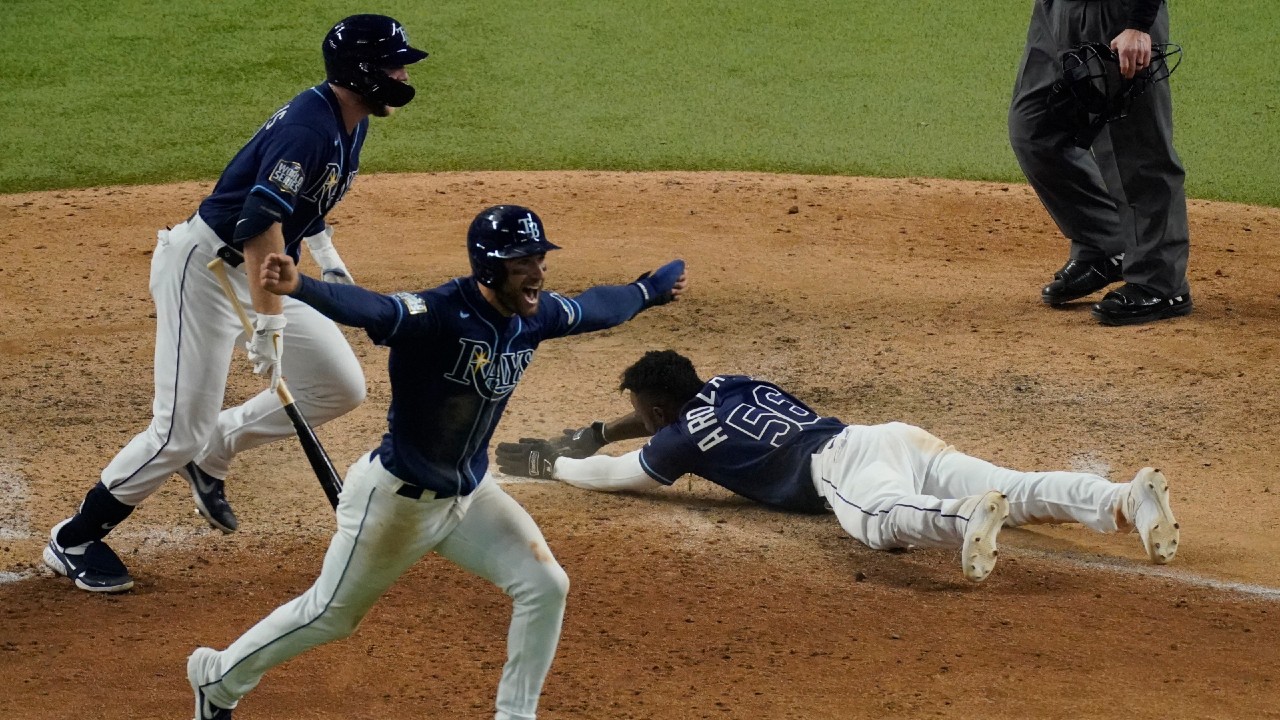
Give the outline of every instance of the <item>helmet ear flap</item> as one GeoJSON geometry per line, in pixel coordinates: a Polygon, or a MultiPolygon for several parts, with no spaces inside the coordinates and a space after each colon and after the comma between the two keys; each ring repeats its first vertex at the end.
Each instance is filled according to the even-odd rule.
{"type": "Polygon", "coordinates": [[[359,63],[362,74],[360,81],[361,89],[356,92],[376,102],[392,107],[401,107],[408,104],[416,95],[416,91],[414,87],[390,77],[384,70],[369,63],[359,63]]]}

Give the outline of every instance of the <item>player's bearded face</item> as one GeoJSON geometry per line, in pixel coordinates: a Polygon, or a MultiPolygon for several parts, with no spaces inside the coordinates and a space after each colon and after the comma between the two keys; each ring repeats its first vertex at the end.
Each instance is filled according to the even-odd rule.
{"type": "MultiPolygon", "coordinates": [[[[366,108],[371,116],[380,117],[390,117],[396,110],[396,108],[377,102],[366,97],[363,98],[366,108]]],[[[385,73],[394,80],[407,83],[408,79],[408,74],[406,69],[402,67],[394,67],[392,68],[381,68],[385,73]]]]}
{"type": "Polygon", "coordinates": [[[510,313],[524,317],[530,317],[537,312],[540,294],[543,284],[546,268],[545,253],[527,257],[511,259],[504,261],[506,272],[505,281],[495,294],[499,303],[510,313]]]}

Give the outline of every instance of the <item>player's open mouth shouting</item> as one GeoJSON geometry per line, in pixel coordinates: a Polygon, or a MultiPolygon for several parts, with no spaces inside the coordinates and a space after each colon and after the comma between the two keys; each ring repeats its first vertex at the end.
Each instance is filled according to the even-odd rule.
{"type": "Polygon", "coordinates": [[[537,312],[540,294],[547,266],[545,253],[505,260],[507,281],[497,294],[500,303],[514,314],[523,317],[531,317],[537,312]]]}

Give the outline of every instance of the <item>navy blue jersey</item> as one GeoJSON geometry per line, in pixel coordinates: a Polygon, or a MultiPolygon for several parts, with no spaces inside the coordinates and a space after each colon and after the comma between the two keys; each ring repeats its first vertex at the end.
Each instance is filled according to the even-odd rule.
{"type": "Polygon", "coordinates": [[[715,376],[681,410],[679,421],[660,429],[640,451],[640,462],[646,473],[659,482],[670,485],[685,473],[694,473],[733,492],[766,505],[794,511],[815,512],[826,509],[814,486],[811,473],[811,456],[820,451],[829,440],[846,426],[836,418],[820,416],[794,397],[773,384],[740,375],[715,376]]]}
{"type": "Polygon", "coordinates": [[[199,214],[224,242],[231,244],[246,200],[250,194],[257,195],[280,207],[286,251],[297,260],[300,239],[324,229],[323,218],[340,200],[354,181],[359,168],[359,158],[369,120],[363,119],[349,135],[346,131],[337,97],[326,83],[305,90],[273,114],[225,168],[212,193],[200,205],[199,214]]]}
{"type": "Polygon", "coordinates": [[[325,283],[305,277],[295,296],[339,323],[365,328],[373,342],[390,347],[389,370],[392,397],[388,414],[388,430],[376,452],[385,468],[401,480],[431,489],[444,496],[470,494],[488,470],[488,444],[510,396],[542,340],[607,328],[623,323],[645,307],[644,295],[637,284],[591,288],[574,299],[543,291],[534,317],[505,317],[482,297],[473,278],[457,278],[432,290],[381,295],[359,287],[325,283]]]}

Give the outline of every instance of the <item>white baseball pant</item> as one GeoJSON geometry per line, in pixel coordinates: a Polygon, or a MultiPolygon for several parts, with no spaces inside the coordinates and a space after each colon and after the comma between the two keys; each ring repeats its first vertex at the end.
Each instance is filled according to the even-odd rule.
{"type": "MultiPolygon", "coordinates": [[[[174,472],[193,459],[214,477],[226,477],[234,454],[295,433],[275,393],[266,389],[237,408],[221,409],[230,363],[235,348],[245,343],[242,325],[207,265],[224,245],[198,215],[171,230],[161,231],[151,264],[150,287],[156,310],[153,417],[149,426],[133,438],[102,471],[101,482],[123,503],[135,506],[157,490],[174,472]]],[[[306,304],[285,296],[283,304],[286,319],[282,372],[302,412],[315,427],[358,406],[365,397],[365,380],[361,366],[337,325],[306,304]]],[[[242,268],[227,268],[231,284],[252,318],[247,279],[242,268]]]]}
{"type": "Polygon", "coordinates": [[[489,476],[468,496],[437,499],[429,491],[417,500],[395,494],[403,484],[367,454],[348,470],[337,510],[338,527],[325,556],[320,576],[309,590],[272,612],[209,662],[202,674],[208,679],[202,690],[215,705],[231,708],[258,683],[267,670],[315,646],[351,635],[375,602],[402,573],[432,550],[459,566],[495,584],[513,599],[513,612],[508,634],[508,655],[497,691],[495,720],[534,720],[542,687],[558,643],[569,584],[568,577],[553,556],[533,518],[489,476]]]}
{"type": "Polygon", "coordinates": [[[1102,532],[1117,532],[1125,521],[1119,507],[1127,483],[1113,483],[1095,474],[1072,472],[1019,472],[962,453],[921,428],[898,422],[872,426],[850,426],[835,436],[821,452],[814,455],[811,467],[816,488],[831,506],[845,531],[873,549],[890,549],[910,546],[961,547],[966,523],[957,513],[963,498],[997,490],[1005,494],[1010,505],[1009,526],[1037,523],[1077,522],[1102,532]]]}

